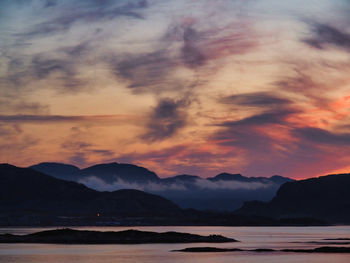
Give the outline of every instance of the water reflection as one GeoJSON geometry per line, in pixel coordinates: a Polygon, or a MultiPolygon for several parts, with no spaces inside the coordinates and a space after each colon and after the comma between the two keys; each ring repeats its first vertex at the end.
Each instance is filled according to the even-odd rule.
{"type": "MultiPolygon", "coordinates": [[[[287,248],[312,248],[320,246],[311,242],[321,241],[327,238],[350,238],[350,227],[344,226],[336,227],[138,227],[133,229],[162,232],[168,231],[189,232],[203,235],[220,234],[240,240],[240,243],[212,244],[158,244],[136,245],[66,245],[44,244],[0,244],[0,262],[30,263],[53,262],[51,263],[82,262],[87,263],[92,262],[96,263],[105,262],[123,263],[148,262],[158,263],[179,262],[224,263],[229,262],[245,263],[260,262],[279,263],[283,262],[290,263],[298,262],[315,263],[327,263],[331,262],[348,263],[350,256],[345,254],[310,254],[260,253],[240,252],[191,254],[170,252],[171,250],[194,246],[234,247],[247,249],[264,248],[282,249],[287,248]]],[[[52,228],[1,228],[0,233],[26,234],[52,228]]],[[[130,227],[78,227],[82,229],[108,231],[120,231],[130,227]]]]}

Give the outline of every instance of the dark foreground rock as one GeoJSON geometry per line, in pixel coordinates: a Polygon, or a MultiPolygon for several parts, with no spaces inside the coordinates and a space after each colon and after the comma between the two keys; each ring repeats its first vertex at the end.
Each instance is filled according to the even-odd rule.
{"type": "Polygon", "coordinates": [[[287,182],[280,187],[276,195],[271,201],[267,203],[256,201],[247,202],[235,212],[240,215],[251,216],[266,216],[276,218],[316,218],[332,224],[350,224],[350,174],[339,174],[337,175],[331,175],[291,182],[287,182]]]}
{"type": "Polygon", "coordinates": [[[237,240],[218,235],[214,235],[204,236],[186,233],[172,232],[167,232],[161,233],[145,231],[130,230],[115,232],[108,232],[77,230],[67,228],[65,229],[49,230],[26,235],[16,235],[6,234],[0,235],[0,243],[44,243],[67,244],[136,244],[159,243],[218,243],[237,242],[237,240]]]}
{"type": "Polygon", "coordinates": [[[231,252],[237,252],[241,251],[248,252],[283,252],[304,253],[349,253],[350,255],[350,247],[320,247],[313,249],[285,249],[281,250],[269,249],[259,249],[247,250],[236,248],[226,248],[204,247],[190,247],[192,248],[187,248],[179,250],[173,250],[173,252],[181,252],[202,253],[210,253],[231,252]]]}

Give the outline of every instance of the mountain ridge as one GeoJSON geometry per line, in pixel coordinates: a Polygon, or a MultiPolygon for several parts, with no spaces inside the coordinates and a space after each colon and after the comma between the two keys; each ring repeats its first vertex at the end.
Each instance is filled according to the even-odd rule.
{"type": "Polygon", "coordinates": [[[62,168],[56,169],[60,163],[42,163],[29,167],[31,168],[58,178],[67,179],[84,184],[89,187],[101,191],[110,191],[118,189],[129,188],[137,189],[159,195],[172,201],[183,208],[193,208],[203,210],[212,210],[233,211],[241,206],[243,202],[253,200],[268,201],[273,198],[280,185],[293,179],[279,176],[265,177],[245,177],[240,174],[221,173],[213,177],[205,178],[195,175],[182,174],[165,178],[161,178],[154,172],[143,167],[130,164],[115,163],[99,164],[82,169],[65,164],[62,164],[62,168]],[[73,175],[65,174],[65,171],[73,171],[73,175]]]}
{"type": "Polygon", "coordinates": [[[340,223],[350,223],[350,173],[348,174],[336,174],[323,176],[292,182],[288,182],[282,185],[277,192],[275,197],[269,202],[246,202],[241,208],[236,211],[236,214],[251,216],[264,216],[269,215],[277,218],[290,217],[314,217],[331,222],[340,223]]]}
{"type": "Polygon", "coordinates": [[[0,210],[3,214],[20,211],[35,211],[36,213],[76,215],[93,216],[99,213],[114,215],[133,215],[139,213],[139,215],[152,214],[157,215],[173,213],[180,211],[179,207],[170,201],[159,196],[132,189],[127,189],[110,192],[100,192],[89,188],[82,184],[55,178],[32,169],[16,167],[8,164],[0,164],[0,210]]]}

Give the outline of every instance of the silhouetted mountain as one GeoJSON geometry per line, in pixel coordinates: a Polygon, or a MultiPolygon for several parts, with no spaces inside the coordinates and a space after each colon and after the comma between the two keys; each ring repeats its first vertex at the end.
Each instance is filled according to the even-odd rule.
{"type": "Polygon", "coordinates": [[[155,190],[151,191],[173,201],[184,208],[193,208],[205,210],[234,210],[238,208],[246,201],[255,199],[265,201],[269,201],[275,194],[280,185],[284,183],[292,180],[292,179],[276,176],[270,178],[260,177],[245,177],[239,174],[222,173],[214,177],[205,179],[197,176],[189,175],[183,175],[162,179],[162,182],[166,182],[170,187],[163,190],[160,189],[156,191],[155,190]]]}
{"type": "Polygon", "coordinates": [[[111,183],[119,179],[120,179],[126,182],[135,183],[146,183],[155,181],[159,180],[158,176],[154,173],[145,168],[130,164],[108,163],[110,164],[100,164],[86,168],[81,170],[81,174],[84,176],[94,176],[99,178],[103,180],[108,183],[111,183]]]}
{"type": "Polygon", "coordinates": [[[0,214],[7,214],[21,213],[32,214],[75,215],[92,216],[100,213],[106,215],[131,216],[151,216],[175,214],[181,210],[176,205],[162,197],[136,190],[121,190],[113,192],[98,192],[78,183],[61,180],[28,168],[20,168],[3,163],[0,167],[0,214]]]}
{"type": "Polygon", "coordinates": [[[39,164],[28,167],[30,168],[48,175],[50,175],[56,178],[57,178],[70,181],[77,181],[79,180],[81,176],[79,168],[73,165],[59,163],[51,162],[44,162],[39,164]]]}
{"type": "Polygon", "coordinates": [[[265,177],[245,177],[240,174],[221,173],[216,176],[211,178],[207,178],[208,180],[216,182],[217,181],[228,181],[247,182],[253,182],[270,183],[272,182],[278,184],[283,184],[287,182],[294,181],[294,180],[289,178],[276,175],[269,178],[265,177]]]}
{"type": "Polygon", "coordinates": [[[145,168],[130,164],[111,163],[105,164],[100,164],[89,167],[81,170],[77,167],[71,165],[56,163],[42,163],[28,167],[38,171],[39,171],[57,178],[67,180],[74,181],[78,182],[78,181],[91,176],[98,178],[107,183],[111,183],[115,181],[121,180],[125,182],[132,183],[142,183],[142,184],[159,180],[158,176],[154,173],[145,168]]]}
{"type": "Polygon", "coordinates": [[[205,179],[195,175],[181,175],[165,178],[160,178],[154,173],[145,168],[129,164],[109,163],[111,164],[101,164],[82,169],[64,164],[52,163],[43,163],[30,167],[57,178],[74,181],[82,183],[91,188],[102,191],[112,191],[127,188],[137,189],[163,196],[179,205],[183,208],[192,208],[206,210],[228,210],[232,211],[238,208],[246,201],[254,200],[267,201],[272,199],[281,184],[293,180],[279,176],[274,176],[269,178],[261,177],[245,177],[239,174],[222,173],[214,177],[205,179]]]}
{"type": "Polygon", "coordinates": [[[331,222],[342,223],[350,223],[350,174],[340,174],[338,175],[331,175],[299,181],[286,183],[281,186],[276,195],[269,203],[265,203],[256,201],[246,203],[235,213],[242,215],[267,216],[281,218],[290,217],[312,217],[317,218],[331,222]]]}
{"type": "Polygon", "coordinates": [[[247,178],[242,176],[241,174],[237,174],[221,173],[214,177],[210,178],[208,178],[208,180],[213,181],[242,181],[246,181],[247,178]]]}

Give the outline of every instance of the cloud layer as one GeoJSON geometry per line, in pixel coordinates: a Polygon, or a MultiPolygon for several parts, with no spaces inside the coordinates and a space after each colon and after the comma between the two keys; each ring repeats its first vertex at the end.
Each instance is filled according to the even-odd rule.
{"type": "Polygon", "coordinates": [[[341,0],[320,0],[317,5],[299,0],[286,2],[233,0],[205,1],[112,0],[104,1],[34,1],[1,1],[0,15],[0,161],[22,165],[44,161],[66,161],[81,166],[116,160],[147,166],[165,176],[175,174],[190,173],[202,176],[222,172],[241,172],[250,176],[267,176],[278,174],[299,178],[349,170],[350,156],[350,79],[350,59],[349,2],[341,0]]]}

